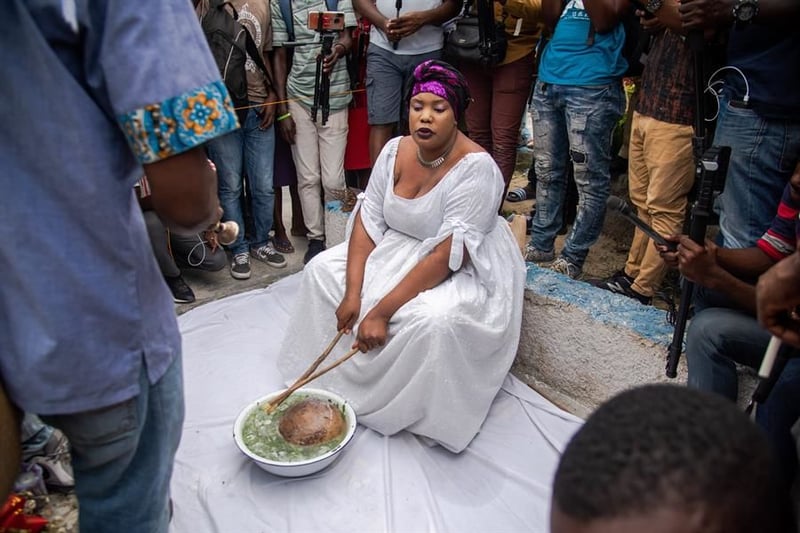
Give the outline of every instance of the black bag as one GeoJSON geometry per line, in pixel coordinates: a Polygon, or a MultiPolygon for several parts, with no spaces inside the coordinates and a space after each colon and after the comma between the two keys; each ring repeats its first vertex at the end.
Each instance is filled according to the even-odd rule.
{"type": "Polygon", "coordinates": [[[504,23],[495,21],[493,9],[487,0],[477,0],[478,16],[468,15],[468,4],[465,8],[464,16],[455,22],[455,28],[445,36],[444,57],[453,64],[466,63],[490,67],[500,64],[505,57],[507,46],[507,40],[504,23]]]}
{"type": "Polygon", "coordinates": [[[200,17],[201,26],[206,37],[213,56],[236,109],[240,124],[243,124],[249,109],[248,89],[245,65],[249,54],[258,68],[265,74],[268,94],[272,89],[272,81],[264,64],[260,53],[248,30],[238,22],[238,14],[230,1],[216,0],[211,0],[208,11],[200,17]]]}

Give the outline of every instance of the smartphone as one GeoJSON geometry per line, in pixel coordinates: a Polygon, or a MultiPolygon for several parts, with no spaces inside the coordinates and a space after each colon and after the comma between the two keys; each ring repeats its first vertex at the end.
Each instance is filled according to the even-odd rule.
{"type": "Polygon", "coordinates": [[[344,12],[312,11],[308,13],[308,28],[312,30],[321,31],[343,31],[345,28],[345,16],[344,12]]]}

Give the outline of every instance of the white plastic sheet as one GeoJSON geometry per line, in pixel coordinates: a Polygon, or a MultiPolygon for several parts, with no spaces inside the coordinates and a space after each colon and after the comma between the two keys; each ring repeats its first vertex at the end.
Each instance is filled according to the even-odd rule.
{"type": "MultiPolygon", "coordinates": [[[[232,425],[240,410],[252,400],[283,387],[275,362],[301,274],[293,275],[265,289],[221,300],[198,308],[180,317],[183,334],[186,418],[172,482],[174,510],[171,532],[344,532],[547,532],[551,481],[561,450],[582,421],[559,409],[509,374],[478,436],[462,454],[455,455],[439,447],[429,447],[410,433],[402,433],[388,438],[361,426],[341,458],[326,470],[306,478],[294,479],[279,478],[262,470],[240,453],[232,438],[232,425]]],[[[338,347],[332,358],[347,347],[338,347]]]]}

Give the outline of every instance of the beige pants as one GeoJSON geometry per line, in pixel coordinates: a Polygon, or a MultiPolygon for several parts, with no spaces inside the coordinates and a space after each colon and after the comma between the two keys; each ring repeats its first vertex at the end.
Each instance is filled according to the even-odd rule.
{"type": "Polygon", "coordinates": [[[296,102],[289,102],[289,108],[296,125],[295,143],[292,147],[292,153],[297,171],[298,188],[305,224],[309,231],[307,238],[312,239],[324,240],[324,210],[323,201],[332,200],[332,191],[345,189],[344,159],[348,130],[348,113],[347,109],[331,113],[325,125],[321,126],[322,118],[321,108],[318,112],[316,123],[312,121],[310,111],[296,102]]]}
{"type": "MultiPolygon", "coordinates": [[[[692,126],[667,123],[634,112],[629,149],[629,193],[632,204],[637,208],[637,215],[661,235],[680,234],[686,213],[687,196],[694,182],[694,165],[691,140],[693,133],[692,126]]],[[[649,237],[636,228],[625,268],[626,274],[634,278],[633,290],[643,295],[652,297],[662,281],[667,268],[649,237]]]]}

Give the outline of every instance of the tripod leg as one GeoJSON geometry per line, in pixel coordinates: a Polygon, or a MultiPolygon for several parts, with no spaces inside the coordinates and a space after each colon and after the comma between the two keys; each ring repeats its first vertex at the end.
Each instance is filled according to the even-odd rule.
{"type": "Polygon", "coordinates": [[[311,108],[311,117],[313,122],[316,122],[317,118],[317,110],[318,112],[321,96],[321,85],[324,79],[324,75],[322,72],[322,62],[323,60],[322,55],[318,55],[316,61],[315,83],[313,104],[311,108]]]}

